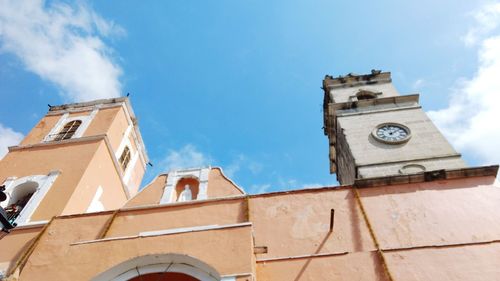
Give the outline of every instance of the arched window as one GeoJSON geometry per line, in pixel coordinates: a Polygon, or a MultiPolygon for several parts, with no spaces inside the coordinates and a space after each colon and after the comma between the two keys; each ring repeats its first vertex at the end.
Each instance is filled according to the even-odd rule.
{"type": "Polygon", "coordinates": [[[56,141],[64,140],[69,139],[73,136],[82,122],[81,120],[74,120],[65,124],[63,128],[55,135],[53,140],[56,141]]]}
{"type": "Polygon", "coordinates": [[[171,203],[179,201],[179,197],[187,184],[191,190],[192,200],[203,200],[207,199],[208,179],[211,168],[209,167],[204,168],[197,168],[178,170],[173,170],[168,173],[167,181],[165,185],[164,190],[159,204],[164,204],[171,203]]]}
{"type": "Polygon", "coordinates": [[[129,147],[127,146],[126,145],[119,159],[119,161],[123,171],[125,171],[129,163],[131,157],[131,153],[129,147]]]}
{"type": "Polygon", "coordinates": [[[3,207],[9,215],[10,219],[15,221],[18,225],[21,225],[29,222],[33,213],[38,207],[40,203],[55,181],[60,172],[58,171],[53,171],[46,175],[31,175],[20,178],[10,177],[3,182],[6,188],[5,192],[7,195],[8,200],[0,202],[0,207],[3,207]]]}
{"type": "Polygon", "coordinates": [[[198,196],[199,190],[199,183],[198,179],[191,177],[184,177],[186,178],[182,178],[177,182],[175,190],[176,194],[176,201],[179,202],[194,200],[196,200],[198,196]],[[189,195],[187,199],[186,199],[185,193],[189,193],[189,195]]]}
{"type": "Polygon", "coordinates": [[[374,99],[376,98],[376,94],[373,92],[365,90],[359,90],[361,91],[357,92],[356,96],[358,100],[365,100],[374,99]]]}
{"type": "Polygon", "coordinates": [[[19,185],[14,188],[6,207],[5,210],[7,212],[8,218],[10,222],[14,222],[20,214],[30,200],[33,195],[37,190],[38,186],[39,186],[37,182],[29,181],[20,185],[19,185]]]}

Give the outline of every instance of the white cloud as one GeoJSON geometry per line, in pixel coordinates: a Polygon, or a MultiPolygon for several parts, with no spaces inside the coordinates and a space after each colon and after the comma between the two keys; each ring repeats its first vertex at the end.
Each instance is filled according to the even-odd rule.
{"type": "Polygon", "coordinates": [[[224,172],[229,178],[233,178],[237,172],[239,172],[241,168],[241,166],[246,159],[246,158],[244,155],[240,154],[225,168],[224,167],[224,172]]]}
{"type": "Polygon", "coordinates": [[[279,177],[278,178],[278,187],[279,185],[281,189],[298,189],[313,188],[317,188],[329,186],[333,186],[335,184],[327,184],[315,182],[316,183],[303,183],[296,179],[286,179],[279,177]]]}
{"type": "Polygon", "coordinates": [[[319,188],[323,187],[334,186],[333,184],[328,184],[312,183],[305,183],[307,184],[302,184],[299,188],[299,189],[314,188],[319,188]]]}
{"type": "MultiPolygon", "coordinates": [[[[275,186],[279,190],[292,190],[318,188],[332,186],[336,185],[334,184],[309,183],[304,184],[294,179],[285,180],[281,178],[279,178],[275,186]]],[[[273,184],[267,183],[262,184],[257,184],[251,185],[250,190],[250,194],[257,194],[269,192],[273,184]]]]}
{"type": "Polygon", "coordinates": [[[250,188],[250,192],[253,194],[258,194],[265,193],[270,189],[271,185],[269,184],[262,184],[258,185],[252,185],[250,188]]]}
{"type": "Polygon", "coordinates": [[[74,5],[58,2],[52,2],[48,4],[42,0],[23,1],[15,0],[0,0],[0,51],[16,55],[24,65],[26,69],[53,83],[59,88],[64,99],[70,101],[80,101],[120,96],[121,84],[119,80],[122,70],[118,64],[113,60],[113,51],[102,41],[106,37],[124,34],[124,30],[113,23],[102,18],[88,6],[83,4],[74,5]]]}
{"type": "Polygon", "coordinates": [[[164,159],[159,162],[159,168],[166,171],[177,169],[186,168],[201,167],[208,166],[212,159],[201,152],[194,146],[190,144],[187,144],[179,150],[170,150],[164,159]]]}
{"type": "Polygon", "coordinates": [[[0,125],[0,159],[2,159],[8,151],[8,147],[16,145],[22,140],[24,136],[20,133],[13,130],[11,128],[5,127],[1,124],[0,125]]]}
{"type": "Polygon", "coordinates": [[[250,162],[248,165],[248,169],[250,170],[252,174],[256,175],[260,173],[263,169],[263,165],[257,162],[250,162]]]}
{"type": "Polygon", "coordinates": [[[421,89],[424,85],[425,87],[426,81],[423,79],[417,79],[413,84],[412,86],[413,90],[417,90],[421,89]]]}
{"type": "Polygon", "coordinates": [[[477,159],[482,164],[500,163],[500,147],[496,142],[500,137],[500,34],[494,29],[500,25],[500,4],[483,6],[475,15],[478,24],[471,29],[467,36],[473,38],[474,43],[478,43],[478,69],[472,78],[459,80],[452,93],[448,107],[441,110],[429,112],[429,115],[459,151],[466,153],[477,159]]]}
{"type": "Polygon", "coordinates": [[[235,177],[237,173],[243,170],[243,171],[247,171],[248,170],[252,175],[256,175],[260,173],[263,169],[263,165],[261,163],[254,161],[250,159],[246,156],[242,154],[238,154],[232,161],[224,170],[225,174],[229,177],[231,178],[235,177]]]}
{"type": "Polygon", "coordinates": [[[482,38],[493,31],[498,27],[500,23],[498,19],[500,15],[500,3],[489,3],[478,10],[472,13],[472,15],[476,22],[476,25],[470,28],[466,35],[462,38],[467,46],[472,46],[480,42],[482,38]]]}

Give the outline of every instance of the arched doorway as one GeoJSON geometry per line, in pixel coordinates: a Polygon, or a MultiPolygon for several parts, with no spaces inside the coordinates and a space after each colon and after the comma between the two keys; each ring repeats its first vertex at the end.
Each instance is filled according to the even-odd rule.
{"type": "Polygon", "coordinates": [[[135,277],[129,280],[130,281],[198,281],[200,280],[190,276],[182,273],[170,272],[163,273],[152,273],[135,277]]]}
{"type": "Polygon", "coordinates": [[[156,280],[161,281],[165,280],[172,281],[217,281],[221,280],[219,273],[211,266],[197,259],[187,255],[177,254],[161,254],[157,255],[147,255],[138,257],[125,261],[114,266],[102,273],[92,279],[92,281],[145,281],[156,280]],[[154,279],[155,277],[161,279],[154,279]]]}
{"type": "Polygon", "coordinates": [[[15,187],[14,188],[9,196],[10,197],[5,210],[8,216],[9,221],[12,223],[19,217],[21,213],[25,208],[35,192],[38,190],[39,184],[36,182],[28,181],[15,187]]]}
{"type": "Polygon", "coordinates": [[[3,207],[7,211],[10,220],[14,220],[19,225],[30,222],[31,216],[53,184],[60,172],[58,171],[53,171],[46,175],[33,175],[20,178],[11,177],[6,179],[3,183],[6,188],[5,192],[7,195],[8,199],[0,203],[0,207],[3,207]]]}

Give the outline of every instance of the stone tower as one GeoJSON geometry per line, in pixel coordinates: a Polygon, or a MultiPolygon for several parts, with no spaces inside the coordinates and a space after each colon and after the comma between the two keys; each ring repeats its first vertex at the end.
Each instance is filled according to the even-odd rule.
{"type": "Polygon", "coordinates": [[[119,208],[132,196],[136,193],[145,171],[145,165],[149,161],[128,98],[116,98],[90,102],[51,106],[48,112],[31,131],[18,146],[10,147],[9,152],[0,162],[0,184],[5,186],[8,199],[0,204],[7,210],[10,219],[20,225],[42,223],[57,215],[93,212],[119,208]]]}
{"type": "Polygon", "coordinates": [[[336,173],[338,181],[343,185],[352,184],[357,179],[373,178],[401,174],[409,174],[446,169],[458,169],[466,166],[461,157],[447,141],[424,112],[418,102],[419,94],[400,95],[392,83],[390,72],[384,72],[372,70],[371,74],[363,75],[350,74],[336,78],[327,75],[323,81],[324,97],[324,132],[329,138],[330,154],[330,173],[336,173]]]}

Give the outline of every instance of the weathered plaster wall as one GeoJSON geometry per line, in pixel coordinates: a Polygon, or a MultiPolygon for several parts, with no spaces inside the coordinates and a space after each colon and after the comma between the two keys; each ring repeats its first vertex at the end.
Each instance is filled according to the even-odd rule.
{"type": "MultiPolygon", "coordinates": [[[[43,139],[48,135],[59,120],[64,114],[59,114],[57,115],[48,115],[43,117],[28,134],[21,143],[21,145],[30,145],[37,144],[43,142],[43,139]]],[[[75,112],[68,115],[69,118],[73,117],[82,116],[88,116],[92,111],[83,111],[81,112],[75,112]]]]}
{"type": "Polygon", "coordinates": [[[383,187],[360,189],[360,195],[373,228],[377,235],[382,248],[386,249],[462,243],[490,241],[500,238],[500,204],[500,188],[484,185],[493,183],[494,177],[482,177],[457,180],[437,181],[407,185],[399,185],[383,187]]]}
{"type": "MultiPolygon", "coordinates": [[[[115,151],[122,140],[128,125],[126,114],[121,106],[99,109],[82,136],[85,137],[100,135],[107,135],[111,145],[115,151]]],[[[21,143],[21,145],[40,144],[43,140],[50,132],[63,115],[62,113],[57,115],[50,115],[44,116],[25,138],[21,143]]],[[[79,112],[70,113],[68,117],[87,116],[91,114],[91,110],[79,112]]],[[[135,150],[136,145],[134,140],[131,140],[135,150]]]]}
{"type": "Polygon", "coordinates": [[[38,227],[24,228],[19,228],[15,229],[9,234],[1,239],[0,240],[0,272],[6,273],[9,269],[15,265],[15,261],[20,258],[27,249],[29,243],[39,232],[43,226],[38,227]]]}
{"type": "Polygon", "coordinates": [[[291,281],[314,280],[364,280],[383,281],[388,280],[383,270],[378,256],[372,252],[358,252],[344,255],[287,260],[259,262],[257,268],[257,281],[291,281]]]}
{"type": "Polygon", "coordinates": [[[59,170],[61,172],[33,215],[30,221],[47,220],[56,215],[61,214],[69,199],[82,176],[99,145],[99,141],[89,141],[82,143],[72,143],[60,144],[57,146],[45,146],[13,151],[7,154],[0,162],[0,179],[2,182],[8,177],[14,176],[18,178],[34,175],[45,175],[54,170],[59,170]]]}
{"type": "Polygon", "coordinates": [[[491,244],[487,244],[440,248],[434,248],[418,249],[406,251],[396,251],[385,254],[391,272],[395,280],[414,281],[426,280],[427,281],[474,281],[499,280],[500,276],[500,267],[498,266],[500,259],[500,243],[495,243],[491,244]]]}
{"type": "Polygon", "coordinates": [[[140,232],[147,231],[151,231],[198,226],[234,224],[247,221],[246,210],[246,202],[242,199],[237,200],[215,201],[204,202],[199,204],[189,204],[171,205],[152,209],[124,211],[119,213],[112,224],[106,237],[112,237],[132,235],[136,235],[140,232]]]}
{"type": "MultiPolygon", "coordinates": [[[[122,110],[121,106],[114,116],[114,118],[110,127],[108,130],[108,138],[112,147],[114,151],[118,151],[117,150],[122,140],[126,130],[129,125],[126,115],[123,109],[122,110]]],[[[134,149],[136,149],[135,146],[134,149]]]]}
{"type": "Polygon", "coordinates": [[[239,195],[244,194],[236,186],[234,183],[224,176],[220,168],[212,168],[209,173],[208,190],[208,197],[211,198],[222,197],[234,195],[239,195]]]}
{"type": "Polygon", "coordinates": [[[134,166],[129,168],[131,168],[130,174],[131,173],[127,184],[129,187],[130,192],[131,196],[133,196],[137,193],[141,183],[146,170],[144,165],[139,157],[134,166]]]}
{"type": "MultiPolygon", "coordinates": [[[[144,255],[174,253],[187,254],[212,266],[221,274],[257,273],[257,281],[304,280],[388,280],[383,264],[370,235],[352,187],[301,190],[249,196],[249,198],[200,201],[120,211],[110,226],[104,240],[78,244],[72,243],[97,239],[112,216],[111,212],[61,217],[54,220],[40,241],[21,274],[21,280],[31,281],[42,275],[50,280],[87,280],[127,260],[144,255]],[[211,225],[227,225],[244,222],[249,219],[253,224],[220,229],[136,237],[142,232],[211,225]],[[335,208],[335,221],[333,232],[329,233],[330,211],[335,208]],[[254,246],[267,248],[267,253],[254,254],[254,246]]],[[[491,186],[496,178],[490,176],[359,189],[360,199],[385,257],[388,270],[395,280],[494,280],[500,274],[496,261],[500,259],[500,239],[499,214],[500,187],[491,186]]],[[[138,198],[156,198],[165,181],[165,176],[160,176],[149,186],[151,195],[139,193],[138,198]]],[[[13,252],[3,258],[11,259],[13,252]]],[[[237,280],[248,280],[247,276],[237,280]]]]}
{"type": "Polygon", "coordinates": [[[122,110],[121,107],[113,107],[111,108],[100,109],[94,118],[85,132],[83,136],[90,136],[106,134],[109,130],[115,117],[118,113],[118,112],[122,110]]]}
{"type": "Polygon", "coordinates": [[[268,246],[268,254],[258,254],[256,259],[263,259],[315,254],[365,251],[374,249],[368,230],[362,219],[360,211],[351,190],[347,189],[327,189],[325,190],[311,190],[303,192],[295,192],[287,194],[265,195],[252,197],[250,201],[250,219],[254,225],[256,246],[268,246]],[[331,208],[335,209],[335,223],[333,232],[329,232],[331,208]]]}
{"type": "Polygon", "coordinates": [[[250,226],[196,232],[118,240],[105,241],[94,243],[73,245],[69,244],[96,234],[96,226],[104,223],[105,216],[92,216],[67,219],[59,219],[55,220],[37,246],[37,251],[32,254],[28,263],[20,275],[20,280],[39,280],[41,275],[46,280],[89,280],[100,273],[120,263],[136,257],[151,254],[174,253],[185,254],[205,262],[213,267],[222,275],[253,272],[254,266],[251,259],[253,248],[251,230],[250,226]],[[49,235],[52,239],[47,239],[49,235]],[[79,227],[75,228],[76,223],[79,227]]]}
{"type": "Polygon", "coordinates": [[[60,118],[62,116],[60,115],[54,115],[50,116],[46,116],[39,121],[25,137],[21,142],[20,145],[27,145],[40,143],[56,124],[60,118]]]}
{"type": "Polygon", "coordinates": [[[163,193],[163,189],[166,183],[167,175],[161,175],[156,177],[153,181],[146,186],[137,194],[126,203],[123,207],[131,207],[149,205],[154,205],[159,204],[161,198],[163,193]]]}
{"type": "Polygon", "coordinates": [[[127,200],[118,172],[113,163],[112,159],[113,155],[109,152],[107,145],[103,142],[100,142],[99,146],[83,175],[68,203],[64,209],[63,214],[68,214],[85,213],[91,202],[99,186],[104,190],[99,200],[104,206],[106,210],[110,210],[120,208],[127,200]]]}
{"type": "MultiPolygon", "coordinates": [[[[149,184],[143,188],[140,192],[125,204],[125,207],[152,205],[159,204],[161,198],[165,187],[167,175],[160,175],[149,184]]],[[[239,195],[244,194],[234,183],[224,176],[219,168],[212,168],[209,173],[208,186],[208,198],[215,198],[239,195]]],[[[174,194],[174,198],[177,198],[178,194],[174,194]]]]}

